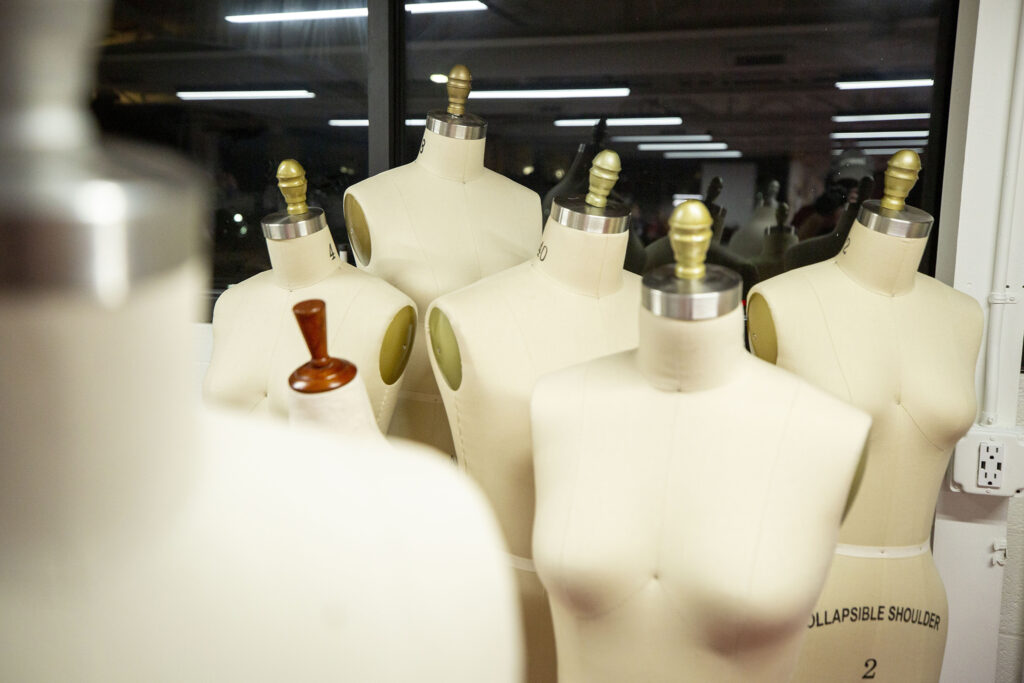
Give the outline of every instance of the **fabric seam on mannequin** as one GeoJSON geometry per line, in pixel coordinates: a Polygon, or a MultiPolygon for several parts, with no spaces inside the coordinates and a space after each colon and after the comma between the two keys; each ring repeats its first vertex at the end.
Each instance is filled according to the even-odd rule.
{"type": "MultiPolygon", "coordinates": [[[[824,322],[825,327],[829,338],[829,344],[833,354],[837,368],[842,378],[846,391],[846,401],[853,404],[853,396],[851,386],[845,369],[842,364],[838,350],[834,340],[833,330],[826,311],[826,308],[812,279],[805,275],[804,278],[814,296],[817,303],[821,318],[824,322]]],[[[779,344],[778,327],[776,324],[776,341],[777,355],[781,356],[781,345],[779,344]]],[[[844,277],[850,277],[837,265],[836,267],[843,273],[844,277]]]]}
{"type": "Polygon", "coordinates": [[[512,568],[533,573],[537,572],[534,562],[531,558],[525,558],[511,553],[507,553],[509,563],[512,568]]]}
{"type": "Polygon", "coordinates": [[[921,543],[903,546],[873,546],[839,543],[836,546],[835,554],[849,557],[873,559],[898,559],[916,557],[927,553],[931,550],[930,538],[921,543]]]}

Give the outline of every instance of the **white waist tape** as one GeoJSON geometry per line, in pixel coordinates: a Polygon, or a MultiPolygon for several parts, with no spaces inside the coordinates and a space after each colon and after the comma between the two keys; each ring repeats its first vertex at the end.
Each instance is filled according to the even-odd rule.
{"type": "Polygon", "coordinates": [[[536,569],[533,560],[529,558],[525,558],[509,553],[507,555],[511,566],[516,569],[536,573],[536,569]]]}
{"type": "Polygon", "coordinates": [[[930,539],[919,544],[907,546],[869,546],[837,543],[835,553],[839,555],[861,558],[885,558],[889,559],[914,557],[930,552],[930,539]]]}

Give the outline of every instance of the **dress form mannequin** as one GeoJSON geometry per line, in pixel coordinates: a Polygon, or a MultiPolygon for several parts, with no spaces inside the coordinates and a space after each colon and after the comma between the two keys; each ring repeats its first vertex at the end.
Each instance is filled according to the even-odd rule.
{"type": "Polygon", "coordinates": [[[889,160],[884,199],[865,202],[840,254],[834,259],[791,271],[753,288],[748,311],[751,348],[755,354],[803,377],[832,394],[869,412],[874,418],[861,488],[841,529],[840,542],[826,586],[812,617],[794,681],[848,680],[864,677],[894,683],[934,683],[939,680],[947,627],[946,594],[930,553],[929,537],[938,490],[953,447],[975,418],[974,374],[982,327],[982,313],[974,299],[916,272],[933,218],[924,212],[904,205],[904,199],[915,181],[921,164],[916,154],[904,149],[889,160]],[[855,621],[847,608],[858,608],[855,621]]]}
{"type": "Polygon", "coordinates": [[[278,169],[279,185],[288,202],[288,212],[269,215],[262,221],[272,268],[226,290],[216,303],[213,319],[214,347],[204,384],[204,398],[246,410],[286,417],[289,397],[288,375],[306,356],[305,344],[291,317],[291,305],[312,297],[326,301],[333,311],[330,344],[361,367],[369,369],[363,376],[378,424],[386,431],[394,410],[405,366],[410,356],[416,324],[416,308],[410,298],[383,280],[348,265],[338,256],[323,211],[305,203],[306,183],[303,168],[293,160],[283,160],[278,169]]]}
{"type": "Polygon", "coordinates": [[[645,275],[638,349],[601,358],[547,375],[538,382],[531,405],[537,488],[537,512],[533,539],[538,572],[549,593],[556,634],[560,683],[712,681],[716,683],[784,683],[793,670],[809,612],[824,580],[847,497],[869,425],[867,416],[790,375],[745,353],[739,277],[728,270],[702,263],[713,221],[701,202],[687,201],[676,208],[670,223],[680,262],[645,275]]]}
{"type": "Polygon", "coordinates": [[[784,202],[778,204],[776,210],[776,225],[765,229],[761,252],[752,262],[757,271],[759,281],[768,279],[781,273],[784,269],[784,257],[788,250],[798,242],[794,226],[788,224],[789,205],[784,202]]]}
{"type": "Polygon", "coordinates": [[[835,229],[828,234],[804,240],[788,249],[784,258],[785,270],[790,270],[830,259],[838,255],[849,234],[851,228],[857,216],[864,201],[870,198],[874,185],[874,179],[870,176],[865,176],[861,180],[858,188],[857,201],[848,203],[844,212],[837,221],[835,229]]]}
{"type": "Polygon", "coordinates": [[[384,441],[372,411],[364,383],[356,367],[348,361],[330,357],[327,352],[326,304],[321,300],[307,300],[295,305],[293,310],[312,358],[293,372],[289,378],[289,424],[308,424],[345,434],[378,441],[384,441]]]}
{"type": "MultiPolygon", "coordinates": [[[[426,128],[416,161],[377,175],[348,188],[345,197],[345,217],[358,266],[388,281],[410,296],[422,312],[439,296],[527,260],[536,252],[540,237],[540,201],[537,194],[483,167],[486,122],[464,110],[472,79],[466,66],[454,66],[448,80],[449,110],[428,112],[426,128]]],[[[431,369],[422,327],[414,346],[391,433],[427,443],[454,454],[449,427],[431,369]]]]}
{"type": "Polygon", "coordinates": [[[728,243],[729,249],[741,257],[750,259],[755,258],[761,253],[765,235],[765,229],[776,225],[776,218],[775,213],[778,205],[777,198],[780,186],[777,180],[771,180],[766,188],[762,200],[756,205],[750,220],[733,235],[728,243]]]}
{"type": "Polygon", "coordinates": [[[431,359],[454,435],[458,463],[482,486],[498,516],[517,571],[526,626],[529,682],[555,681],[554,643],[546,597],[532,567],[531,540],[534,496],[529,402],[534,383],[541,374],[599,356],[636,346],[636,303],[641,278],[622,269],[626,249],[628,209],[605,199],[618,175],[619,160],[614,151],[606,150],[596,155],[590,174],[590,192],[584,197],[557,198],[536,258],[437,299],[428,312],[428,339],[432,350],[431,359]]]}
{"type": "Polygon", "coordinates": [[[2,118],[35,129],[50,148],[42,151],[34,138],[1,126],[0,205],[8,208],[0,224],[7,250],[0,259],[0,569],[0,680],[99,683],[210,681],[520,682],[515,596],[495,524],[481,498],[444,463],[411,447],[379,459],[380,448],[349,438],[326,439],[271,423],[221,415],[200,417],[191,385],[191,330],[205,273],[195,250],[200,226],[210,214],[195,169],[160,153],[125,146],[109,154],[94,144],[90,115],[79,106],[91,84],[87,79],[106,4],[87,0],[7,0],[0,5],[0,63],[9,66],[0,103],[2,118]]]}
{"type": "Polygon", "coordinates": [[[724,230],[724,223],[727,212],[726,208],[714,202],[720,195],[724,187],[724,182],[720,176],[714,176],[709,183],[705,196],[704,202],[713,220],[712,230],[713,234],[712,241],[720,244],[724,230]]]}

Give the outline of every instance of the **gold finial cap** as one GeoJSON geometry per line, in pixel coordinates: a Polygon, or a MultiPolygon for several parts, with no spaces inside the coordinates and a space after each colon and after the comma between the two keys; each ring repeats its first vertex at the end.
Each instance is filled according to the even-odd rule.
{"type": "Polygon", "coordinates": [[[621,163],[618,154],[612,150],[607,149],[600,152],[594,157],[589,175],[589,190],[585,198],[586,204],[597,208],[606,208],[608,195],[618,179],[621,168],[621,163]]]}
{"type": "Polygon", "coordinates": [[[679,279],[695,280],[704,277],[706,271],[705,261],[712,234],[711,228],[713,220],[706,206],[700,200],[687,200],[676,206],[669,219],[669,238],[676,259],[675,274],[679,279]]]}
{"type": "Polygon", "coordinates": [[[461,116],[465,114],[465,104],[471,89],[472,77],[470,71],[465,65],[459,64],[453,66],[448,76],[447,89],[449,103],[447,109],[448,113],[454,115],[461,116]]]}
{"type": "Polygon", "coordinates": [[[276,175],[278,179],[278,185],[287,203],[287,212],[291,215],[302,215],[309,212],[309,208],[306,202],[306,196],[307,184],[303,167],[296,161],[292,159],[286,159],[279,164],[276,175]]]}
{"type": "Polygon", "coordinates": [[[921,168],[921,162],[917,153],[911,150],[904,149],[893,155],[890,159],[885,173],[884,194],[880,204],[881,208],[897,211],[903,211],[905,207],[905,199],[916,182],[921,168]]]}

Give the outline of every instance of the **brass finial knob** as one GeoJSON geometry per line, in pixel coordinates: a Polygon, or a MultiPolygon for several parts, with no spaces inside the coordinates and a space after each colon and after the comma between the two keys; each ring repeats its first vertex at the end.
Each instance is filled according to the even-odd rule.
{"type": "Polygon", "coordinates": [[[298,162],[292,159],[286,159],[279,164],[276,175],[278,179],[278,185],[287,203],[287,212],[291,215],[300,215],[308,213],[309,209],[306,200],[306,192],[307,186],[304,169],[298,162]]]}
{"type": "Polygon", "coordinates": [[[789,214],[789,205],[784,202],[779,202],[776,211],[776,225],[781,226],[786,226],[789,214]]]}
{"type": "Polygon", "coordinates": [[[470,71],[465,65],[459,64],[453,66],[448,76],[447,89],[449,103],[447,109],[448,113],[454,115],[461,116],[465,114],[465,104],[471,89],[472,77],[470,71]]]}
{"type": "Polygon", "coordinates": [[[880,203],[880,207],[896,211],[902,211],[905,207],[905,199],[916,182],[921,168],[921,163],[918,154],[913,151],[904,149],[896,153],[890,158],[885,174],[884,195],[880,203]]]}
{"type": "Polygon", "coordinates": [[[601,209],[607,205],[607,197],[618,179],[621,168],[621,163],[618,154],[611,150],[603,150],[594,157],[589,176],[589,190],[585,198],[586,204],[601,209]]]}
{"type": "Polygon", "coordinates": [[[675,274],[679,279],[699,279],[705,276],[705,260],[712,234],[711,227],[713,220],[704,203],[698,200],[686,200],[678,205],[673,211],[669,220],[669,237],[676,261],[675,274]]]}

